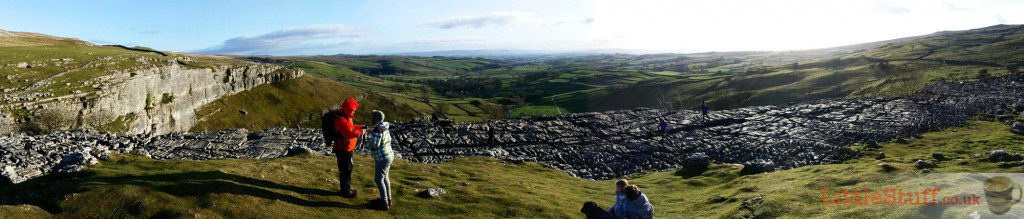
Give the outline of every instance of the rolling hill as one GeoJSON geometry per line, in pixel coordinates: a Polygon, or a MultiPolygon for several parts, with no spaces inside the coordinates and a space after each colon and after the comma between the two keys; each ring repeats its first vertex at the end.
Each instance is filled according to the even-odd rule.
{"type": "MultiPolygon", "coordinates": [[[[807,100],[888,95],[910,95],[931,81],[970,80],[1014,72],[1018,70],[1021,39],[1020,25],[999,25],[990,27],[961,31],[945,31],[927,35],[815,50],[769,52],[765,51],[630,55],[626,54],[512,56],[499,58],[396,56],[351,56],[274,57],[274,62],[285,65],[307,66],[311,71],[316,72],[308,63],[318,63],[317,69],[334,68],[321,76],[378,92],[392,94],[424,104],[422,84],[429,85],[430,99],[456,105],[459,100],[478,99],[491,103],[500,103],[510,116],[548,115],[569,112],[589,112],[647,107],[679,109],[696,109],[702,101],[707,101],[713,109],[727,109],[746,106],[781,104],[807,100]],[[479,86],[493,81],[493,85],[479,86]]],[[[495,117],[495,112],[475,115],[465,114],[455,117],[462,121],[477,121],[482,117],[495,117]]],[[[426,106],[420,112],[431,111],[437,106],[426,106]]]]}

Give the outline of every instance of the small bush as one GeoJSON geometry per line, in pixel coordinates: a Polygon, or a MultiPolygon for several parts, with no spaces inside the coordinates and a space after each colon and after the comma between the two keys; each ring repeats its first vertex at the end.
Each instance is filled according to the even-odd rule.
{"type": "Polygon", "coordinates": [[[55,109],[39,109],[32,116],[28,117],[26,122],[22,126],[22,131],[33,134],[47,134],[57,130],[71,128],[75,123],[75,119],[72,117],[67,117],[61,114],[61,112],[55,109]]]}
{"type": "Polygon", "coordinates": [[[152,97],[148,92],[146,95],[145,104],[144,110],[148,110],[152,109],[153,102],[152,97]]]}
{"type": "Polygon", "coordinates": [[[161,104],[167,104],[173,102],[174,97],[173,95],[168,93],[164,93],[162,96],[161,104]]]}

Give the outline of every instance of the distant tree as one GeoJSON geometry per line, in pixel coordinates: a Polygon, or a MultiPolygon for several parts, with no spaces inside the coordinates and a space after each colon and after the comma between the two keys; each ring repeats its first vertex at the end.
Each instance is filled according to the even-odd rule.
{"type": "Polygon", "coordinates": [[[896,69],[894,65],[889,63],[888,61],[880,61],[869,65],[870,68],[876,76],[892,76],[892,75],[896,69]]]}
{"type": "Polygon", "coordinates": [[[842,62],[840,58],[835,58],[826,62],[825,68],[828,70],[837,70],[841,68],[842,66],[842,62]]]}
{"type": "Polygon", "coordinates": [[[422,85],[421,90],[421,98],[423,102],[429,104],[430,102],[431,93],[430,88],[426,85],[422,85]]]}
{"type": "Polygon", "coordinates": [[[449,112],[450,108],[449,104],[443,102],[439,102],[435,104],[435,112],[436,112],[441,115],[445,115],[449,112]]]}

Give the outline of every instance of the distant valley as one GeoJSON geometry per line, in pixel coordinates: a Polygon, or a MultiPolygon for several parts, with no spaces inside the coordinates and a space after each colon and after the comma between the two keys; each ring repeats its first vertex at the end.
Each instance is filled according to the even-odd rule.
{"type": "Polygon", "coordinates": [[[373,107],[394,111],[395,118],[404,120],[435,115],[456,121],[479,121],[490,119],[639,108],[696,109],[703,100],[714,110],[832,98],[912,94],[929,82],[972,80],[1020,71],[1024,33],[1020,25],[1001,25],[965,31],[948,31],[922,36],[818,50],[767,52],[715,52],[688,54],[539,54],[517,50],[448,51],[421,55],[455,54],[484,56],[488,58],[429,56],[377,56],[361,55],[262,57],[198,55],[156,51],[143,47],[98,46],[73,39],[36,34],[4,31],[0,39],[0,70],[5,76],[0,82],[5,102],[0,108],[0,132],[14,132],[83,128],[132,133],[163,133],[174,131],[311,126],[318,114],[348,96],[366,98],[373,107]]]}

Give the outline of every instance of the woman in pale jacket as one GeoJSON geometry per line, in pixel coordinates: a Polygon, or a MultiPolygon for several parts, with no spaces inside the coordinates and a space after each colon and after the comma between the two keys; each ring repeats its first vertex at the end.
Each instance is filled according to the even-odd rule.
{"type": "Polygon", "coordinates": [[[372,113],[372,123],[371,136],[368,142],[371,153],[375,161],[375,175],[374,179],[380,194],[380,199],[376,200],[378,209],[384,210],[388,210],[392,204],[391,187],[389,176],[389,170],[394,158],[394,153],[391,146],[392,138],[389,129],[390,124],[384,121],[385,116],[383,112],[375,110],[372,113]]]}
{"type": "Polygon", "coordinates": [[[648,200],[645,194],[642,193],[636,185],[627,185],[623,190],[627,197],[626,210],[625,218],[630,219],[653,219],[654,209],[648,200]]]}

